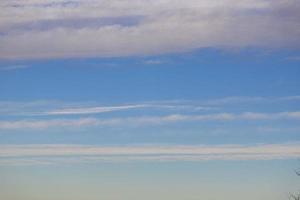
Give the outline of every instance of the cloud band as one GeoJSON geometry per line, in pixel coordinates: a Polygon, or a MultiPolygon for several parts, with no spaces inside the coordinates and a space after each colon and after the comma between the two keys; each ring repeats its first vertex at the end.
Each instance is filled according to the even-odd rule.
{"type": "Polygon", "coordinates": [[[187,145],[144,145],[111,146],[76,145],[0,145],[0,165],[10,164],[14,163],[21,164],[29,164],[32,160],[31,164],[46,163],[71,163],[75,162],[79,163],[86,162],[99,162],[108,161],[112,162],[137,161],[196,161],[219,160],[263,160],[286,159],[296,159],[300,157],[300,148],[299,144],[296,143],[292,144],[275,144],[253,145],[205,145],[201,146],[187,145]]]}

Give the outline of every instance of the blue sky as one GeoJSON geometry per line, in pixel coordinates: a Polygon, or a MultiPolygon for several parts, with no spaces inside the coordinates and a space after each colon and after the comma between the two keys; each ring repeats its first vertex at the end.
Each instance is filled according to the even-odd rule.
{"type": "Polygon", "coordinates": [[[234,199],[288,199],[289,192],[299,191],[299,178],[293,172],[299,168],[300,143],[300,99],[299,2],[292,0],[270,0],[179,1],[175,0],[155,1],[134,0],[130,1],[109,1],[21,0],[8,1],[0,1],[1,12],[0,17],[0,181],[0,199],[21,200],[55,199],[59,200],[130,199],[234,199]]]}
{"type": "Polygon", "coordinates": [[[265,143],[292,142],[299,139],[299,86],[299,61],[295,58],[298,51],[279,51],[267,52],[262,50],[248,49],[237,52],[231,52],[212,49],[205,49],[181,54],[172,54],[150,57],[140,57],[95,59],[73,59],[38,61],[3,61],[1,73],[1,109],[3,122],[17,123],[26,121],[36,123],[42,122],[49,123],[56,119],[58,124],[66,119],[74,123],[88,119],[101,121],[105,124],[96,125],[92,122],[78,127],[74,131],[69,125],[61,125],[60,129],[52,125],[41,128],[27,127],[23,125],[7,128],[2,124],[2,131],[11,133],[2,135],[1,143],[11,142],[20,143],[24,142],[29,143],[51,143],[55,142],[68,143],[118,144],[135,143],[192,143],[196,144],[265,143]],[[7,69],[9,66],[27,66],[22,68],[7,69]],[[229,115],[230,120],[219,115],[229,115]],[[113,120],[119,120],[119,122],[108,124],[113,120]],[[41,135],[35,133],[41,131],[46,132],[41,135]],[[250,114],[262,116],[245,116],[250,114]],[[166,118],[174,116],[174,120],[166,118]],[[20,134],[26,131],[26,135],[20,134]]]}

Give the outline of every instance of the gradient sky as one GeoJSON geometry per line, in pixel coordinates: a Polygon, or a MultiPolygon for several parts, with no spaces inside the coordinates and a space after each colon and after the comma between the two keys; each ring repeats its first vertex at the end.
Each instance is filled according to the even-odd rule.
{"type": "Polygon", "coordinates": [[[132,200],[136,199],[187,200],[251,200],[255,199],[274,200],[288,199],[290,193],[299,191],[300,179],[294,173],[300,166],[300,14],[300,3],[296,0],[225,0],[221,1],[139,0],[124,1],[80,0],[71,1],[61,0],[1,0],[0,6],[0,199],[9,200],[132,200]]]}

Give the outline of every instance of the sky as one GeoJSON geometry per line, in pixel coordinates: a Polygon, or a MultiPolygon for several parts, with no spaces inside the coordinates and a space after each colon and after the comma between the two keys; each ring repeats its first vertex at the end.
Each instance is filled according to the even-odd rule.
{"type": "Polygon", "coordinates": [[[271,200],[288,199],[290,195],[299,191],[300,179],[294,172],[300,168],[300,5],[298,0],[147,0],[73,0],[1,0],[0,6],[0,199],[11,200],[118,200],[147,199],[170,200],[238,200],[242,198],[246,200],[260,199],[271,200]]]}

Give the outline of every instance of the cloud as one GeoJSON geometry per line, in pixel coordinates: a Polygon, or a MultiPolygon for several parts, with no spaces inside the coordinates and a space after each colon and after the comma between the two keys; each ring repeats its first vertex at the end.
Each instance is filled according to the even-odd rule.
{"type": "Polygon", "coordinates": [[[83,115],[113,112],[135,110],[148,110],[165,111],[188,112],[211,111],[219,109],[224,106],[252,104],[253,103],[257,104],[284,103],[288,101],[300,101],[300,96],[295,95],[295,96],[268,97],[244,96],[233,96],[214,99],[203,100],[175,100],[153,101],[149,101],[133,103],[128,103],[112,105],[102,105],[96,102],[66,102],[54,100],[45,100],[22,102],[4,101],[0,101],[0,114],[6,115],[33,116],[44,116],[67,115],[83,115]]]}
{"type": "Polygon", "coordinates": [[[128,27],[137,25],[142,19],[142,16],[123,16],[121,17],[111,17],[95,18],[91,18],[69,19],[46,19],[38,21],[24,23],[18,24],[9,28],[10,29],[6,30],[8,33],[12,31],[16,31],[20,32],[30,30],[42,31],[46,31],[58,28],[66,28],[73,29],[90,28],[95,29],[107,26],[113,25],[128,26],[128,27]]]}
{"type": "Polygon", "coordinates": [[[296,0],[246,0],[242,1],[236,0],[213,1],[207,0],[202,1],[190,0],[185,1],[175,0],[127,0],[123,1],[115,0],[108,1],[96,0],[86,0],[71,1],[55,0],[16,1],[5,0],[0,3],[1,12],[0,17],[0,59],[30,59],[53,58],[82,57],[112,57],[142,55],[153,55],[165,53],[188,51],[194,49],[207,47],[226,48],[240,48],[252,46],[267,48],[279,48],[283,47],[298,48],[299,44],[300,17],[299,12],[300,3],[296,0]]]}
{"type": "Polygon", "coordinates": [[[203,110],[209,110],[214,108],[201,106],[180,104],[132,104],[130,105],[110,106],[93,107],[73,108],[61,109],[49,111],[44,112],[36,113],[36,115],[76,115],[93,114],[109,112],[120,111],[124,110],[141,109],[150,109],[171,110],[192,110],[196,111],[203,110]]]}
{"type": "Polygon", "coordinates": [[[300,120],[300,111],[294,112],[265,113],[244,112],[239,114],[229,113],[216,113],[212,114],[192,115],[188,115],[176,114],[161,116],[142,116],[134,117],[112,118],[90,118],[68,119],[60,119],[38,120],[26,120],[6,121],[4,120],[0,121],[0,130],[36,129],[59,128],[67,128],[90,127],[113,126],[132,126],[155,125],[159,125],[173,123],[185,122],[206,121],[230,121],[245,120],[249,121],[268,120],[300,120]]]}
{"type": "Polygon", "coordinates": [[[91,114],[107,112],[111,112],[116,111],[133,109],[138,108],[143,108],[148,106],[146,105],[142,105],[142,104],[140,105],[133,105],[115,106],[96,107],[78,108],[72,108],[56,110],[40,113],[42,115],[66,115],[83,114],[91,114]]]}
{"type": "Polygon", "coordinates": [[[144,102],[133,104],[105,105],[100,106],[97,102],[73,102],[51,101],[44,101],[18,102],[0,101],[0,114],[10,115],[29,116],[43,116],[66,115],[80,115],[95,114],[111,112],[122,111],[134,110],[141,109],[148,109],[164,111],[178,110],[179,111],[198,111],[211,110],[215,108],[208,106],[201,106],[196,103],[188,102],[152,102],[144,102]]]}
{"type": "Polygon", "coordinates": [[[74,115],[93,114],[117,111],[134,109],[147,107],[151,105],[138,104],[107,106],[95,106],[95,102],[65,102],[52,100],[39,100],[41,101],[18,102],[0,101],[0,113],[8,115],[34,116],[49,115],[74,115]]]}
{"type": "Polygon", "coordinates": [[[15,164],[32,165],[65,163],[100,162],[107,161],[111,162],[146,161],[161,161],[165,162],[176,161],[196,161],[219,160],[262,160],[285,159],[297,159],[300,155],[300,146],[296,143],[292,143],[290,144],[271,144],[249,145],[138,145],[116,146],[104,146],[82,145],[42,145],[0,145],[0,165],[10,165],[15,164]]]}
{"type": "Polygon", "coordinates": [[[285,128],[280,127],[268,126],[262,126],[257,128],[257,131],[265,133],[280,133],[289,132],[293,132],[297,133],[300,132],[300,127],[283,127],[285,128]]]}
{"type": "Polygon", "coordinates": [[[271,101],[277,99],[275,98],[260,97],[236,96],[231,96],[229,97],[225,97],[216,99],[212,99],[205,102],[204,102],[205,104],[218,105],[230,104],[247,103],[254,103],[258,102],[271,101]]]}
{"type": "Polygon", "coordinates": [[[278,102],[291,101],[295,101],[300,100],[300,96],[296,95],[292,96],[288,96],[276,97],[271,97],[253,96],[232,96],[215,99],[212,99],[205,101],[202,102],[203,105],[222,105],[235,104],[239,104],[244,103],[242,104],[249,103],[271,103],[278,102]]]}
{"type": "Polygon", "coordinates": [[[162,60],[156,59],[152,59],[150,60],[146,60],[145,59],[144,64],[149,65],[159,65],[167,63],[166,62],[162,60]]]}
{"type": "Polygon", "coordinates": [[[298,61],[300,60],[300,56],[291,56],[286,58],[289,60],[298,61]]]}
{"type": "Polygon", "coordinates": [[[15,70],[24,69],[30,67],[27,65],[13,65],[9,66],[6,66],[0,67],[1,72],[2,71],[6,71],[15,70]]]}
{"type": "Polygon", "coordinates": [[[82,107],[87,105],[85,104],[90,104],[90,102],[80,103],[81,104],[77,103],[70,102],[68,103],[60,101],[52,100],[38,100],[34,101],[0,101],[0,114],[5,115],[31,115],[36,112],[39,112],[49,110],[54,110],[54,109],[70,107],[71,106],[75,108],[79,106],[79,105],[82,107]]]}

